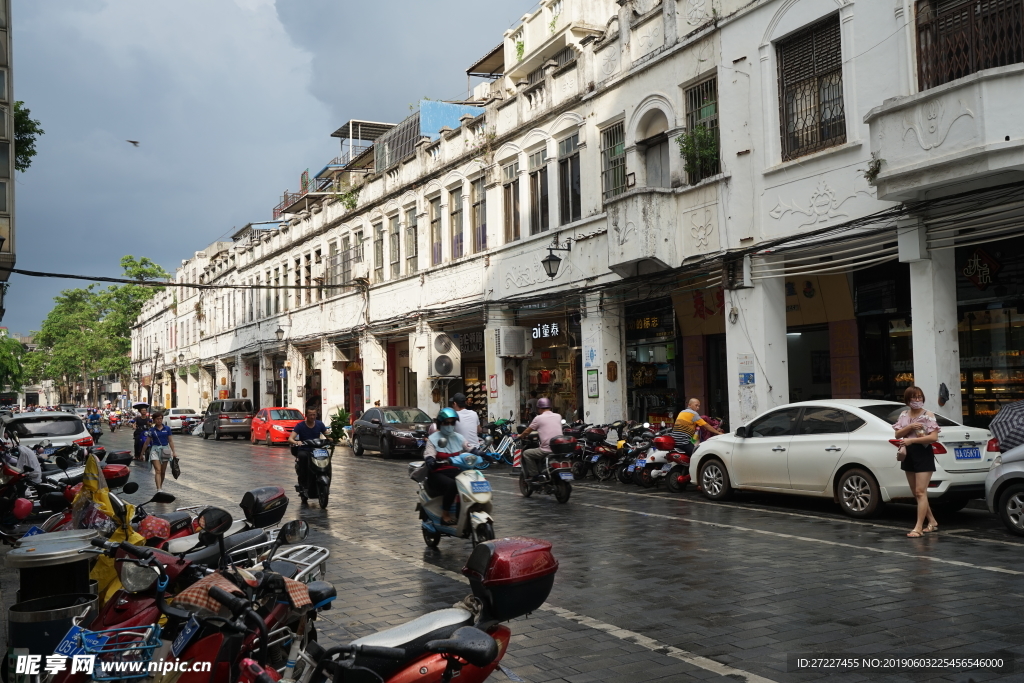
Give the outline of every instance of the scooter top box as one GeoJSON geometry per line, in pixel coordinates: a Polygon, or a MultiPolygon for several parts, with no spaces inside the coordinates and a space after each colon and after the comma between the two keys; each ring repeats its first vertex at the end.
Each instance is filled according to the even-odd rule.
{"type": "Polygon", "coordinates": [[[281,521],[287,511],[288,499],[282,486],[267,486],[248,491],[244,495],[240,505],[248,522],[255,528],[263,528],[276,525],[281,521]]]}
{"type": "Polygon", "coordinates": [[[476,546],[462,571],[469,578],[474,595],[483,602],[490,617],[502,621],[525,615],[540,607],[546,600],[552,587],[558,563],[551,553],[551,544],[543,540],[526,537],[511,537],[481,543],[476,546]]]}
{"type": "Polygon", "coordinates": [[[550,439],[549,444],[552,453],[560,455],[566,455],[575,452],[577,440],[571,436],[558,436],[550,439]]]}
{"type": "Polygon", "coordinates": [[[130,470],[127,465],[119,464],[109,465],[103,465],[101,469],[108,487],[112,489],[122,487],[130,479],[130,470]]]}

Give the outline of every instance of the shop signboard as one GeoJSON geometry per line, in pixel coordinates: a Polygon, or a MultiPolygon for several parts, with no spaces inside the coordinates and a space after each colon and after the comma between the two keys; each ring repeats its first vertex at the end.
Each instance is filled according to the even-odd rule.
{"type": "Polygon", "coordinates": [[[462,355],[477,353],[482,353],[484,350],[484,332],[475,332],[463,333],[459,335],[459,344],[462,355]]]}
{"type": "Polygon", "coordinates": [[[532,327],[532,339],[544,339],[561,336],[562,330],[562,325],[557,321],[554,322],[537,324],[532,327]]]}
{"type": "Polygon", "coordinates": [[[755,384],[755,363],[753,354],[738,354],[737,358],[739,369],[739,386],[749,386],[755,384]]]}
{"type": "Polygon", "coordinates": [[[494,399],[498,398],[498,382],[496,374],[490,374],[488,380],[489,394],[490,398],[494,399]]]}
{"type": "Polygon", "coordinates": [[[643,339],[654,339],[674,336],[674,324],[672,312],[661,312],[659,313],[648,313],[640,316],[626,317],[626,340],[643,339]]]}
{"type": "Polygon", "coordinates": [[[599,398],[599,370],[595,369],[587,370],[587,384],[588,398],[599,398]]]}

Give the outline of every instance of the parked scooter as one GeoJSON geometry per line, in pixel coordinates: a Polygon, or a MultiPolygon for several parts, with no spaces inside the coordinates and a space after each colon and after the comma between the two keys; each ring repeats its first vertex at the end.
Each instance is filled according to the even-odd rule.
{"type": "Polygon", "coordinates": [[[469,578],[473,594],[454,607],[433,612],[401,625],[327,650],[317,664],[311,680],[320,683],[325,672],[332,681],[359,680],[377,680],[387,683],[448,683],[454,679],[462,683],[482,683],[497,669],[509,646],[512,631],[500,623],[529,614],[544,604],[550,592],[558,564],[550,552],[551,544],[538,539],[515,537],[484,542],[476,546],[462,571],[469,578]]]}
{"type": "Polygon", "coordinates": [[[327,507],[329,498],[332,473],[331,462],[334,446],[330,440],[324,439],[303,440],[300,445],[291,447],[292,454],[296,459],[295,468],[299,483],[294,487],[300,496],[301,503],[306,505],[309,499],[317,499],[322,510],[327,507]]]}
{"type": "Polygon", "coordinates": [[[442,494],[430,487],[428,480],[428,465],[424,462],[414,462],[409,465],[410,477],[418,483],[418,501],[416,509],[419,514],[424,541],[430,548],[437,548],[443,535],[461,538],[470,538],[474,546],[481,542],[494,538],[490,484],[479,470],[484,461],[480,456],[472,453],[464,453],[450,458],[446,461],[462,470],[455,478],[458,493],[455,502],[457,523],[452,527],[443,524],[442,494]]]}

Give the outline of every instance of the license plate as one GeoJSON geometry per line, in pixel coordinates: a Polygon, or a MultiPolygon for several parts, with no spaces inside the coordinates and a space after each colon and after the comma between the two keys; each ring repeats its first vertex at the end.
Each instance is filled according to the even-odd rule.
{"type": "Polygon", "coordinates": [[[319,459],[325,458],[329,457],[329,452],[325,449],[314,449],[312,453],[313,457],[319,459]]]}
{"type": "Polygon", "coordinates": [[[195,616],[191,615],[188,621],[177,637],[173,642],[171,646],[172,655],[177,658],[186,647],[192,638],[201,626],[195,616]]]}
{"type": "Polygon", "coordinates": [[[485,481],[472,481],[471,484],[471,493],[484,493],[489,492],[492,490],[489,482],[485,481]]]}
{"type": "Polygon", "coordinates": [[[663,472],[667,472],[671,470],[674,465],[673,463],[665,463],[667,464],[663,465],[662,470],[663,472]]]}
{"type": "Polygon", "coordinates": [[[634,464],[638,467],[643,467],[646,463],[646,458],[638,458],[634,464]]]}
{"type": "Polygon", "coordinates": [[[234,418],[230,420],[233,423],[242,423],[244,422],[244,418],[234,418]]]}
{"type": "Polygon", "coordinates": [[[54,448],[47,448],[43,450],[43,455],[46,456],[50,455],[54,453],[56,449],[54,448]]]}
{"type": "Polygon", "coordinates": [[[635,464],[630,464],[627,469],[627,472],[632,472],[635,470],[636,464],[634,463],[635,464]]]}
{"type": "Polygon", "coordinates": [[[425,444],[425,440],[421,439],[418,439],[417,442],[417,447],[423,447],[425,444]]]}
{"type": "Polygon", "coordinates": [[[103,646],[109,638],[109,636],[97,636],[91,632],[84,629],[79,626],[72,626],[54,651],[54,654],[62,655],[70,658],[75,656],[84,654],[85,650],[82,643],[83,639],[89,645],[91,649],[96,649],[103,646]]]}
{"type": "Polygon", "coordinates": [[[23,538],[41,534],[46,532],[38,526],[33,525],[28,531],[23,534],[23,538]]]}
{"type": "Polygon", "coordinates": [[[560,472],[559,475],[561,479],[569,481],[573,480],[573,474],[570,472],[560,472]]]}
{"type": "Polygon", "coordinates": [[[596,462],[599,460],[600,456],[601,455],[595,455],[591,457],[591,462],[596,462]]]}
{"type": "Polygon", "coordinates": [[[954,448],[955,458],[957,460],[965,460],[980,459],[981,458],[980,449],[976,447],[971,448],[954,448]]]}

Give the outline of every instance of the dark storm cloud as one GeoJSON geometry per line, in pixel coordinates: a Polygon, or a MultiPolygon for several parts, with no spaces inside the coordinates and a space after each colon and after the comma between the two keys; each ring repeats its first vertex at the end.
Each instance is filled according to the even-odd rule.
{"type": "MultiPolygon", "coordinates": [[[[250,221],[267,220],[283,189],[296,189],[302,169],[319,170],[339,149],[329,134],[350,117],[398,122],[421,97],[452,98],[465,96],[465,68],[501,40],[503,31],[532,7],[530,0],[381,0],[370,3],[329,0],[223,0],[13,0],[14,91],[46,129],[31,169],[16,179],[18,267],[32,270],[117,276],[122,255],[151,256],[169,270],[211,242],[250,221]]],[[[22,333],[37,328],[59,290],[85,284],[13,276],[3,325],[22,333]]]]}

